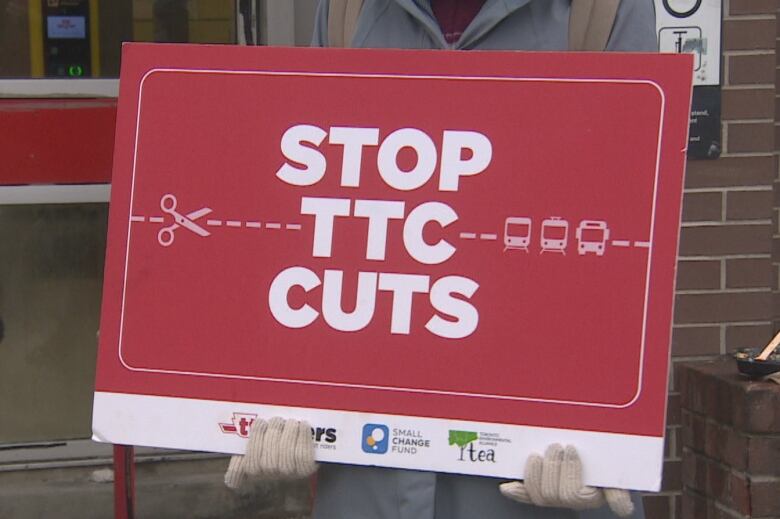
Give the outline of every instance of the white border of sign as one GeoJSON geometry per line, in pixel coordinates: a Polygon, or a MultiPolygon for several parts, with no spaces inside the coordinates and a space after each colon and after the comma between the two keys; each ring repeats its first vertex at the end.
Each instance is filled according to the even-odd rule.
{"type": "Polygon", "coordinates": [[[522,478],[524,460],[532,453],[543,453],[548,445],[555,442],[577,447],[587,444],[588,449],[578,448],[583,463],[585,484],[656,491],[660,488],[663,460],[664,438],[657,437],[437,419],[265,405],[167,397],[96,392],[94,400],[93,441],[197,450],[213,450],[217,444],[224,453],[244,454],[247,440],[238,435],[224,433],[219,425],[230,422],[235,413],[271,418],[275,416],[307,420],[313,427],[333,428],[335,439],[333,443],[318,442],[316,452],[317,461],[405,468],[507,478],[522,478]],[[420,440],[430,442],[428,447],[418,447],[415,453],[398,453],[389,448],[386,453],[369,453],[363,447],[362,430],[369,424],[385,425],[390,432],[396,429],[411,431],[420,440]],[[481,437],[473,442],[478,449],[494,451],[494,462],[473,460],[456,445],[449,445],[449,434],[453,430],[475,432],[481,437]]]}

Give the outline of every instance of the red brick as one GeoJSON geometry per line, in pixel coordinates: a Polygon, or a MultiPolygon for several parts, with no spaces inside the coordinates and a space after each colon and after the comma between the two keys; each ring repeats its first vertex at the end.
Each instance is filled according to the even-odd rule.
{"type": "Polygon", "coordinates": [[[750,487],[750,499],[752,507],[752,513],[753,517],[761,517],[780,516],[780,478],[775,478],[775,481],[752,481],[750,487]]]}
{"type": "Polygon", "coordinates": [[[774,433],[780,430],[780,385],[769,382],[752,382],[744,384],[744,408],[735,416],[736,420],[735,426],[740,428],[747,433],[774,433]]]}
{"type": "Polygon", "coordinates": [[[772,50],[775,48],[776,28],[774,19],[758,20],[749,20],[734,19],[730,20],[724,20],[722,33],[724,50],[728,51],[733,50],[772,50]]]}
{"type": "Polygon", "coordinates": [[[712,519],[708,514],[709,502],[710,501],[703,496],[690,489],[685,488],[683,492],[681,509],[682,513],[682,518],[677,519],[712,519]]]}
{"type": "Polygon", "coordinates": [[[773,326],[770,324],[756,324],[752,325],[729,325],[726,329],[726,352],[730,353],[742,348],[751,348],[761,346],[767,343],[773,335],[773,326]]]}
{"type": "Polygon", "coordinates": [[[741,433],[732,427],[720,424],[712,419],[705,422],[705,454],[711,458],[716,459],[734,469],[739,471],[743,471],[747,468],[748,462],[747,451],[748,453],[748,443],[747,436],[741,433]]]}
{"type": "Polygon", "coordinates": [[[774,89],[766,88],[759,88],[755,89],[724,89],[722,92],[722,111],[721,115],[724,120],[737,119],[766,119],[773,118],[777,108],[775,104],[775,93],[774,89]]]}
{"type": "Polygon", "coordinates": [[[666,431],[664,437],[664,459],[680,459],[681,449],[679,447],[680,441],[676,441],[677,434],[680,429],[679,424],[671,427],[667,423],[666,431]]]}
{"type": "Polygon", "coordinates": [[[733,254],[766,254],[771,252],[772,248],[771,238],[772,234],[772,225],[768,224],[753,224],[720,226],[682,227],[681,232],[680,247],[679,252],[681,256],[698,256],[702,255],[711,256],[733,254]]]}
{"type": "MultiPolygon", "coordinates": [[[[780,430],[780,385],[763,381],[751,381],[738,373],[735,362],[729,355],[710,362],[682,363],[676,366],[675,376],[680,384],[679,390],[683,409],[706,415],[726,426],[730,426],[741,433],[750,435],[775,434],[780,430]]],[[[683,412],[683,425],[692,421],[683,412]]]]}
{"type": "Polygon", "coordinates": [[[772,295],[768,292],[752,292],[748,293],[677,294],[674,311],[675,315],[675,323],[681,324],[733,322],[770,320],[772,316],[772,295]]]}
{"type": "Polygon", "coordinates": [[[772,217],[773,210],[774,192],[770,189],[763,191],[733,191],[726,193],[726,220],[755,219],[766,219],[772,217]]]}
{"type": "Polygon", "coordinates": [[[713,481],[713,490],[719,490],[715,495],[717,501],[724,504],[729,508],[743,515],[751,515],[751,489],[749,481],[744,475],[729,471],[721,467],[713,468],[713,474],[715,478],[723,478],[723,487],[718,487],[721,481],[713,481]]]}
{"type": "Polygon", "coordinates": [[[682,478],[681,473],[682,465],[681,461],[666,461],[663,468],[662,485],[662,491],[669,491],[680,490],[682,487],[682,478]]]}
{"type": "Polygon", "coordinates": [[[775,323],[774,330],[780,330],[780,321],[778,321],[778,313],[780,313],[780,292],[773,292],[773,305],[775,309],[774,315],[775,323]]]}
{"type": "MultiPolygon", "coordinates": [[[[775,146],[774,136],[774,123],[770,122],[760,122],[756,123],[728,123],[728,134],[727,149],[729,153],[744,153],[767,152],[773,151],[775,146]]],[[[769,217],[768,213],[765,217],[769,217]]]]}
{"type": "Polygon", "coordinates": [[[733,259],[726,260],[726,288],[772,288],[772,269],[771,258],[733,259]]]}
{"type": "Polygon", "coordinates": [[[729,15],[739,15],[774,14],[777,9],[776,0],[730,0],[729,5],[729,15]]]}
{"type": "Polygon", "coordinates": [[[716,160],[689,160],[687,164],[685,184],[687,188],[698,188],[771,185],[777,176],[777,166],[774,157],[769,155],[757,157],[722,157],[716,160]]]}
{"type": "MultiPolygon", "coordinates": [[[[742,401],[744,394],[737,385],[737,381],[725,379],[720,375],[720,371],[727,367],[727,363],[720,361],[707,363],[683,363],[678,370],[682,408],[692,412],[691,416],[687,416],[683,412],[683,427],[690,427],[691,432],[684,432],[685,445],[693,445],[692,448],[704,451],[707,447],[709,437],[712,444],[712,434],[707,428],[707,420],[716,420],[725,425],[733,425],[745,422],[743,414],[744,405],[742,401]]],[[[733,362],[728,363],[728,367],[734,378],[738,378],[733,362]]]]}
{"type": "Polygon", "coordinates": [[[716,355],[720,353],[720,328],[716,326],[711,326],[707,327],[702,327],[688,328],[674,327],[672,335],[672,356],[687,356],[716,355]]]}
{"type": "Polygon", "coordinates": [[[681,290],[710,289],[721,289],[721,261],[715,260],[682,260],[678,262],[677,271],[677,278],[676,289],[681,290]]]}
{"type": "Polygon", "coordinates": [[[728,63],[728,84],[733,85],[762,84],[773,84],[775,80],[775,56],[772,52],[771,54],[760,54],[732,55],[727,57],[728,63]]]}
{"type": "Polygon", "coordinates": [[[682,217],[683,221],[722,221],[723,194],[719,192],[697,192],[695,193],[686,193],[683,200],[682,217]]]}
{"type": "Polygon", "coordinates": [[[780,477],[780,430],[776,434],[769,436],[752,436],[748,437],[748,465],[747,469],[752,475],[780,477]]]}
{"type": "Polygon", "coordinates": [[[680,425],[681,421],[680,413],[681,407],[680,394],[669,394],[667,402],[666,425],[671,426],[680,425]]]}
{"type": "Polygon", "coordinates": [[[682,482],[684,486],[690,488],[703,495],[707,495],[708,489],[708,476],[707,472],[708,466],[706,458],[692,451],[684,449],[682,461],[681,476],[682,482]]]}
{"type": "MultiPolygon", "coordinates": [[[[685,459],[685,453],[688,449],[692,452],[703,453],[706,445],[706,419],[700,414],[690,410],[690,405],[683,405],[681,412],[682,431],[678,438],[683,446],[683,459],[685,459]]],[[[682,395],[688,401],[687,394],[683,391],[682,395]]]]}
{"type": "Polygon", "coordinates": [[[672,497],[665,495],[645,495],[643,499],[644,510],[646,519],[670,519],[672,511],[672,497]]]}
{"type": "Polygon", "coordinates": [[[730,470],[725,466],[716,461],[693,452],[685,452],[683,460],[682,476],[685,487],[690,488],[706,497],[713,499],[722,505],[743,515],[750,515],[750,486],[746,477],[742,474],[736,473],[730,470]]]}
{"type": "MultiPolygon", "coordinates": [[[[674,458],[678,459],[682,458],[683,447],[682,443],[682,427],[674,427],[666,429],[669,436],[674,438],[674,449],[671,454],[674,458]]],[[[682,408],[681,410],[681,416],[682,414],[682,408]]]]}

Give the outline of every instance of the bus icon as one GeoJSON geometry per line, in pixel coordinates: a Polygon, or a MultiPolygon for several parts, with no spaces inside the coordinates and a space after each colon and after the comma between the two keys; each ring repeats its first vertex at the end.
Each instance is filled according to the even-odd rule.
{"type": "Polygon", "coordinates": [[[565,255],[565,250],[568,243],[568,235],[569,223],[559,217],[551,217],[543,221],[542,225],[541,242],[542,248],[541,253],[548,251],[551,252],[557,252],[565,255]]]}
{"type": "Polygon", "coordinates": [[[583,220],[579,225],[576,231],[576,237],[578,241],[578,251],[579,255],[583,255],[587,253],[594,253],[599,256],[603,256],[605,251],[606,242],[609,240],[610,232],[605,221],[583,220]]]}
{"type": "Polygon", "coordinates": [[[527,217],[509,217],[505,219],[504,234],[504,242],[505,246],[504,251],[511,249],[522,250],[528,252],[528,247],[530,243],[532,224],[532,220],[527,217]]]}

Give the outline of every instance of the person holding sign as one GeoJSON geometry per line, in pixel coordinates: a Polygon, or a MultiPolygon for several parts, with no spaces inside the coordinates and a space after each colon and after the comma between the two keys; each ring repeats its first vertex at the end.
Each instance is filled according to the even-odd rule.
{"type": "MultiPolygon", "coordinates": [[[[378,48],[563,51],[568,50],[657,51],[653,0],[365,0],[320,0],[312,45],[378,48]]],[[[586,518],[609,517],[611,512],[624,517],[644,517],[640,498],[623,490],[585,487],[582,483],[582,467],[575,447],[552,444],[542,456],[533,456],[525,463],[525,482],[500,483],[492,478],[371,467],[324,464],[320,469],[313,517],[320,519],[347,518],[462,519],[476,517],[499,518],[586,518]]],[[[246,472],[267,477],[305,477],[315,471],[313,441],[307,424],[275,417],[269,421],[257,420],[252,427],[246,457],[233,457],[226,475],[227,486],[238,487],[246,472]]]]}

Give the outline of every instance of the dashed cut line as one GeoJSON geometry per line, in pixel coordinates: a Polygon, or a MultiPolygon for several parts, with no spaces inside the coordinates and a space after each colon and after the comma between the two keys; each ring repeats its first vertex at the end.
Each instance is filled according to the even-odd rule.
{"type": "Polygon", "coordinates": [[[478,238],[482,240],[493,241],[498,239],[498,235],[493,233],[482,233],[462,232],[458,234],[461,239],[473,240],[478,238]]]}
{"type": "MultiPolygon", "coordinates": [[[[254,229],[262,229],[264,228],[277,230],[282,229],[298,231],[304,227],[299,223],[290,223],[284,224],[275,222],[271,222],[264,224],[259,221],[226,220],[216,219],[209,219],[205,221],[207,226],[218,227],[224,226],[234,228],[240,228],[244,227],[254,229]]],[[[164,217],[147,217],[140,215],[131,215],[130,222],[146,223],[144,222],[157,223],[164,223],[164,217]]]]}
{"type": "Polygon", "coordinates": [[[619,247],[629,247],[630,245],[630,240],[614,240],[610,243],[614,246],[619,247]]]}
{"type": "Polygon", "coordinates": [[[635,241],[634,244],[635,247],[644,248],[649,248],[650,246],[650,242],[648,241],[635,241]]]}

